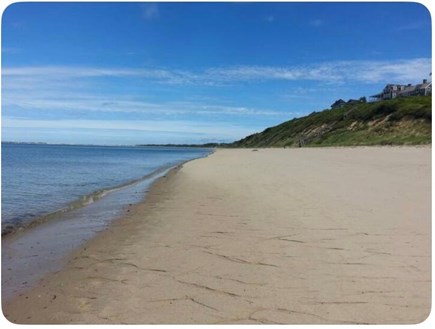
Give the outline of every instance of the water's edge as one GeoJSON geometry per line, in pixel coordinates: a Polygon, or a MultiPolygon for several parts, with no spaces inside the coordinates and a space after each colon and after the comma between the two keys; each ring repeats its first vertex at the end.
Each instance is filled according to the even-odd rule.
{"type": "Polygon", "coordinates": [[[157,175],[174,167],[175,166],[167,166],[165,167],[161,167],[150,173],[142,177],[118,185],[97,190],[87,195],[85,195],[73,201],[59,209],[46,214],[36,215],[34,217],[31,221],[17,221],[17,224],[6,223],[2,228],[2,232],[1,233],[2,239],[7,238],[15,234],[27,231],[39,225],[44,224],[52,220],[60,219],[65,214],[87,206],[99,200],[109,194],[116,191],[152,178],[157,175]]]}
{"type": "MultiPolygon", "coordinates": [[[[126,215],[128,206],[145,201],[147,193],[158,180],[166,175],[171,171],[181,168],[185,163],[209,156],[214,152],[212,151],[207,155],[181,162],[176,165],[160,168],[152,173],[132,182],[127,183],[117,187],[98,192],[98,197],[87,203],[82,201],[76,209],[63,209],[44,217],[37,223],[2,237],[2,301],[4,302],[36,286],[41,279],[51,273],[61,270],[66,264],[69,255],[94,237],[99,232],[105,229],[112,223],[126,215]],[[100,216],[100,220],[95,221],[92,217],[92,211],[103,212],[104,216],[100,216]],[[124,201],[121,207],[119,202],[120,199],[124,201]]],[[[96,192],[89,195],[90,199],[96,192]]]]}

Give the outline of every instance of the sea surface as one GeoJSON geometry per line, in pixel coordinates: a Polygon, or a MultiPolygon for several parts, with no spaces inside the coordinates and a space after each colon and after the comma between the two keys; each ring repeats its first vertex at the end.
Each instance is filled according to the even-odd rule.
{"type": "Polygon", "coordinates": [[[210,149],[153,147],[75,146],[63,145],[26,144],[2,143],[2,170],[1,174],[2,186],[2,232],[27,225],[33,221],[70,211],[90,204],[113,191],[133,184],[156,175],[161,171],[191,159],[202,157],[210,153],[210,149]]]}
{"type": "Polygon", "coordinates": [[[165,175],[171,168],[190,160],[206,156],[211,153],[212,149],[190,148],[147,147],[82,146],[2,143],[2,174],[1,198],[2,234],[7,233],[2,238],[2,299],[6,300],[36,285],[45,275],[59,270],[66,264],[67,256],[124,213],[132,204],[142,201],[151,185],[157,179],[165,175]]]}

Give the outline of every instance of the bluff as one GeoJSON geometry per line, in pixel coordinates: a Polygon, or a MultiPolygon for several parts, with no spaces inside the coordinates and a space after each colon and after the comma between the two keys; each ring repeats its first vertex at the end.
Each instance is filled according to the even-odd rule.
{"type": "Polygon", "coordinates": [[[304,117],[296,118],[266,129],[262,132],[251,135],[227,145],[231,147],[287,147],[310,146],[341,146],[374,145],[414,145],[431,143],[432,96],[416,96],[414,97],[406,97],[371,103],[358,103],[348,104],[340,108],[330,109],[312,113],[304,117]]]}

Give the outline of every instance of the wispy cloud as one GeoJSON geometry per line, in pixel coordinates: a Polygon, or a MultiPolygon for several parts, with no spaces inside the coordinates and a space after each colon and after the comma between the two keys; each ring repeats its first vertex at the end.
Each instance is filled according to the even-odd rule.
{"type": "MultiPolygon", "coordinates": [[[[212,67],[201,70],[185,70],[162,68],[59,67],[55,66],[3,67],[2,72],[2,126],[8,130],[29,128],[36,129],[63,127],[71,129],[101,129],[112,130],[122,127],[126,130],[146,131],[150,134],[156,129],[159,133],[171,127],[182,127],[170,130],[174,134],[185,134],[189,131],[211,139],[228,134],[228,140],[233,140],[265,128],[258,126],[260,122],[268,126],[302,114],[300,109],[291,107],[294,99],[309,98],[312,94],[321,95],[328,88],[336,88],[341,91],[363,84],[384,83],[416,83],[431,72],[431,58],[418,58],[391,61],[349,61],[327,62],[301,66],[252,66],[212,67]],[[264,84],[280,82],[288,92],[283,95],[275,95],[282,101],[283,97],[289,100],[289,109],[276,110],[273,100],[266,108],[243,105],[243,98],[220,100],[218,96],[210,99],[199,97],[208,95],[206,90],[212,90],[212,95],[219,95],[219,88],[251,84],[264,84]],[[149,89],[159,91],[164,90],[163,94],[147,97],[142,91],[149,89]],[[165,92],[169,90],[180,90],[167,98],[165,92]],[[228,127],[231,122],[239,122],[239,126],[228,127]],[[202,123],[211,121],[211,126],[202,123]],[[305,82],[300,85],[291,82],[305,82]],[[189,92],[183,97],[183,90],[189,92]],[[199,123],[198,129],[193,127],[199,123]]],[[[314,109],[320,108],[323,104],[315,104],[314,109]]]]}
{"type": "Polygon", "coordinates": [[[137,121],[148,119],[173,121],[182,118],[194,118],[198,120],[226,121],[247,119],[250,123],[266,118],[273,121],[282,121],[297,114],[287,110],[279,111],[274,109],[227,104],[211,99],[193,99],[187,100],[182,97],[167,99],[160,97],[153,97],[154,101],[141,94],[140,89],[147,90],[147,86],[152,86],[154,81],[173,84],[175,80],[192,81],[199,83],[200,79],[194,73],[165,70],[140,70],[128,68],[124,69],[79,67],[72,68],[64,67],[22,67],[20,68],[5,68],[2,73],[3,77],[2,94],[3,118],[41,119],[55,117],[59,119],[84,118],[90,118],[94,119],[106,117],[137,121]],[[126,85],[132,86],[136,89],[131,91],[126,85]],[[114,78],[121,81],[114,82],[114,78]],[[110,91],[106,91],[106,85],[110,91]]]}
{"type": "Polygon", "coordinates": [[[399,82],[412,81],[418,81],[431,71],[431,58],[416,58],[411,59],[384,61],[345,61],[327,62],[301,66],[245,66],[210,68],[199,71],[168,69],[104,68],[80,67],[32,67],[4,68],[1,75],[7,79],[38,79],[53,80],[97,78],[111,77],[118,78],[141,78],[169,84],[209,84],[214,85],[224,83],[235,83],[243,81],[252,81],[257,82],[273,80],[294,81],[300,80],[339,83],[352,81],[362,83],[385,82],[395,81],[399,82]]]}
{"type": "Polygon", "coordinates": [[[90,94],[86,94],[66,92],[59,91],[55,93],[39,90],[35,90],[29,93],[9,92],[4,94],[3,101],[3,106],[13,108],[33,110],[73,112],[80,111],[92,112],[121,113],[133,113],[145,116],[161,117],[163,116],[167,117],[185,115],[203,116],[218,115],[247,116],[266,116],[287,117],[293,114],[292,112],[268,110],[269,109],[260,109],[237,106],[227,106],[194,102],[178,101],[155,103],[138,100],[132,100],[128,97],[112,96],[94,96],[90,94]]]}
{"type": "MultiPolygon", "coordinates": [[[[23,118],[9,118],[7,117],[2,120],[2,125],[3,129],[25,129],[29,130],[42,129],[50,131],[69,130],[90,130],[97,136],[99,131],[112,131],[117,134],[122,131],[135,132],[136,136],[136,140],[140,140],[141,136],[147,136],[142,134],[148,134],[148,136],[155,136],[157,134],[162,134],[171,141],[171,138],[175,136],[202,136],[204,141],[214,141],[218,140],[227,141],[231,141],[235,138],[241,138],[256,131],[259,127],[248,128],[240,125],[217,122],[207,122],[195,120],[177,120],[173,121],[163,120],[138,120],[134,121],[120,120],[115,121],[105,120],[31,120],[23,118]]],[[[142,139],[143,142],[148,139],[142,139]]]]}
{"type": "Polygon", "coordinates": [[[27,67],[3,68],[2,72],[2,76],[7,78],[10,77],[14,79],[22,78],[23,79],[41,79],[53,81],[54,80],[75,79],[98,78],[112,77],[113,78],[141,78],[159,81],[170,84],[178,84],[191,82],[196,80],[195,74],[185,71],[177,70],[155,69],[116,68],[77,67],[47,66],[40,67],[27,67]]]}
{"type": "Polygon", "coordinates": [[[27,24],[26,21],[22,20],[16,20],[9,23],[9,25],[14,29],[20,29],[25,28],[27,24]]]}
{"type": "Polygon", "coordinates": [[[430,28],[430,23],[428,22],[420,21],[419,21],[411,23],[397,26],[396,27],[395,29],[398,31],[408,31],[425,29],[430,28]]]}
{"type": "Polygon", "coordinates": [[[281,81],[289,92],[276,97],[291,99],[309,98],[314,94],[323,95],[325,88],[338,88],[342,91],[349,86],[378,83],[415,83],[428,76],[431,71],[431,59],[425,58],[393,61],[352,61],[330,62],[304,66],[284,67],[262,66],[247,66],[212,68],[196,71],[160,69],[108,68],[76,67],[11,67],[2,69],[2,102],[3,116],[15,117],[23,113],[29,118],[56,116],[60,118],[70,118],[78,115],[95,118],[104,115],[114,116],[121,114],[137,119],[149,118],[173,120],[185,117],[195,117],[205,119],[216,119],[224,117],[235,119],[249,119],[260,118],[279,121],[301,115],[301,109],[295,108],[276,110],[272,101],[271,108],[244,106],[241,100],[231,103],[227,103],[217,100],[186,100],[183,96],[167,99],[161,97],[148,98],[139,91],[155,84],[169,84],[171,89],[176,87],[187,88],[191,97],[195,95],[195,87],[188,84],[198,85],[198,90],[203,90],[203,86],[214,84],[213,91],[218,90],[221,86],[245,83],[266,83],[270,81],[281,81]],[[307,88],[299,89],[291,82],[306,81],[310,86],[311,93],[307,94],[307,88]],[[130,92],[128,86],[133,86],[136,90],[130,92]],[[121,79],[117,83],[112,79],[121,79]]]}
{"type": "Polygon", "coordinates": [[[393,61],[362,62],[355,72],[355,79],[364,82],[373,82],[414,83],[419,81],[423,78],[427,77],[432,70],[431,63],[431,59],[427,58],[422,58],[420,59],[393,61]]]}
{"type": "Polygon", "coordinates": [[[319,27],[323,25],[324,23],[324,21],[320,19],[313,19],[309,21],[308,24],[313,27],[319,27]]]}
{"type": "Polygon", "coordinates": [[[21,52],[21,49],[20,48],[8,47],[2,47],[1,50],[2,53],[7,54],[17,54],[21,52]]]}
{"type": "Polygon", "coordinates": [[[244,66],[229,68],[214,68],[206,70],[203,74],[198,76],[202,79],[218,81],[223,82],[250,81],[284,80],[297,81],[295,80],[316,81],[330,83],[337,83],[352,82],[367,83],[397,81],[417,81],[426,76],[431,70],[431,59],[427,58],[417,58],[417,59],[386,61],[345,61],[329,62],[304,66],[284,67],[244,66]]]}
{"type": "Polygon", "coordinates": [[[150,20],[158,18],[160,14],[159,9],[157,4],[153,3],[142,4],[142,15],[145,20],[150,20]]]}
{"type": "Polygon", "coordinates": [[[135,113],[143,115],[162,116],[198,115],[206,116],[217,115],[252,116],[283,116],[291,114],[285,112],[239,106],[226,106],[218,104],[194,101],[174,101],[150,102],[137,95],[125,93],[100,93],[95,89],[100,80],[95,81],[91,78],[117,77],[122,78],[130,78],[141,77],[163,79],[173,81],[172,73],[168,71],[161,72],[157,71],[148,71],[144,72],[134,70],[78,69],[56,68],[52,67],[44,68],[37,68],[3,69],[2,102],[4,109],[12,108],[33,110],[74,112],[78,111],[116,113],[135,113]]]}

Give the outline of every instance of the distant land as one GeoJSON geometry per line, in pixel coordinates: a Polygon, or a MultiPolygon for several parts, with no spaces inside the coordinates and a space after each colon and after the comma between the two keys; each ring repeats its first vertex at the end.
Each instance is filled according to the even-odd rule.
{"type": "Polygon", "coordinates": [[[135,146],[142,147],[192,147],[205,148],[224,147],[229,145],[231,144],[225,143],[208,143],[204,144],[139,144],[135,146]]]}

